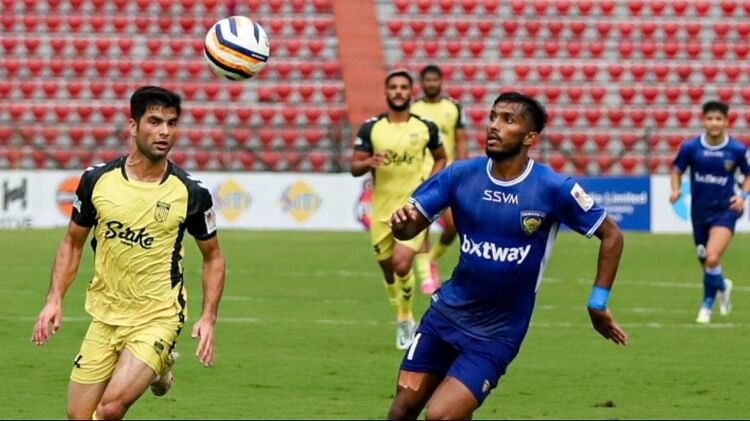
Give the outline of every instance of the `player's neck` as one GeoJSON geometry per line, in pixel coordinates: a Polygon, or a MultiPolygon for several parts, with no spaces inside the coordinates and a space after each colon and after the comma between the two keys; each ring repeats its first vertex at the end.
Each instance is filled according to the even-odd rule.
{"type": "Polygon", "coordinates": [[[493,177],[499,180],[506,181],[516,179],[523,173],[527,166],[529,158],[523,154],[519,154],[519,155],[502,159],[492,159],[492,167],[491,171],[493,177]]]}
{"type": "Polygon", "coordinates": [[[712,136],[707,133],[705,133],[704,138],[707,144],[714,146],[715,146],[719,145],[723,143],[726,137],[725,132],[723,131],[717,136],[712,136]]]}
{"type": "Polygon", "coordinates": [[[426,96],[424,97],[424,101],[428,103],[436,103],[440,102],[441,96],[442,95],[438,95],[436,96],[426,96]]]}
{"type": "Polygon", "coordinates": [[[163,179],[168,163],[166,158],[156,161],[152,161],[137,152],[132,152],[125,161],[125,169],[128,179],[145,182],[159,182],[163,179]]]}
{"type": "Polygon", "coordinates": [[[387,111],[388,120],[393,123],[399,123],[408,121],[410,114],[409,109],[402,111],[397,111],[390,109],[387,111]]]}

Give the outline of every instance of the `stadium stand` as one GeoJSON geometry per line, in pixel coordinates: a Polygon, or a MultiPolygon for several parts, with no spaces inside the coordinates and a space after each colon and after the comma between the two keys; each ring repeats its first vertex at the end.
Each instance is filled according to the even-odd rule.
{"type": "Polygon", "coordinates": [[[479,154],[489,106],[498,92],[512,88],[539,98],[548,108],[551,119],[537,154],[553,167],[564,171],[592,174],[621,174],[666,173],[680,141],[700,131],[700,103],[712,98],[728,102],[732,108],[730,133],[748,142],[741,134],[750,128],[750,101],[748,51],[750,2],[718,1],[605,0],[572,2],[568,0],[507,1],[445,0],[376,0],[387,68],[406,68],[416,73],[427,63],[436,63],[445,69],[444,93],[463,103],[475,154],[479,154]]]}
{"type": "Polygon", "coordinates": [[[98,0],[2,0],[0,51],[0,168],[79,168],[126,151],[128,142],[125,131],[129,114],[128,99],[134,87],[155,83],[180,92],[185,103],[177,145],[171,158],[191,170],[270,170],[333,171],[340,168],[339,125],[346,124],[346,107],[331,2],[327,0],[240,1],[232,2],[213,0],[108,1],[98,0]],[[203,59],[203,38],[207,29],[217,20],[232,13],[256,17],[267,32],[272,44],[272,58],[259,76],[248,82],[227,82],[211,74],[203,59]]]}

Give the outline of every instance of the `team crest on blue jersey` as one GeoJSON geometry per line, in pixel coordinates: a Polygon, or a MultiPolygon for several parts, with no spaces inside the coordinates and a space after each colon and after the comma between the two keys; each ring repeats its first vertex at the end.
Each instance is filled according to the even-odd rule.
{"type": "Polygon", "coordinates": [[[724,167],[727,172],[732,172],[734,169],[735,164],[734,161],[730,160],[724,160],[724,167]]]}
{"type": "Polygon", "coordinates": [[[163,222],[167,219],[171,205],[162,201],[158,201],[156,205],[154,213],[154,217],[157,222],[163,222]]]}
{"type": "Polygon", "coordinates": [[[520,212],[520,221],[522,229],[526,235],[530,235],[534,234],[541,226],[544,219],[546,215],[544,212],[533,210],[524,210],[520,212]]]}

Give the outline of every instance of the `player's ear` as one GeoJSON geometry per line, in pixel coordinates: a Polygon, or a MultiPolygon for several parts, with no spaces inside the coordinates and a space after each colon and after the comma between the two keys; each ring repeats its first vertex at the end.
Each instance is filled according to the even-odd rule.
{"type": "Polygon", "coordinates": [[[524,145],[530,147],[534,145],[538,141],[539,137],[539,133],[534,131],[527,133],[527,134],[524,139],[523,142],[524,145]]]}
{"type": "Polygon", "coordinates": [[[137,122],[132,118],[130,118],[128,122],[128,127],[129,133],[131,137],[135,137],[136,136],[137,128],[137,122]]]}

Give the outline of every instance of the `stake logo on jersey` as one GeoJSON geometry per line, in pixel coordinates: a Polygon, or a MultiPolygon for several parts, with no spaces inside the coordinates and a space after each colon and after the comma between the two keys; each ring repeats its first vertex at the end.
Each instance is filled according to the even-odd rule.
{"type": "Polygon", "coordinates": [[[417,158],[406,153],[400,154],[392,150],[386,150],[384,153],[383,165],[387,166],[392,165],[411,165],[417,158]]]}
{"type": "Polygon", "coordinates": [[[104,239],[109,239],[118,238],[124,244],[131,246],[138,245],[144,249],[151,249],[156,239],[148,233],[145,227],[143,228],[134,229],[126,226],[121,222],[117,221],[110,221],[106,223],[106,230],[104,234],[104,239]]]}

